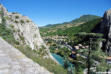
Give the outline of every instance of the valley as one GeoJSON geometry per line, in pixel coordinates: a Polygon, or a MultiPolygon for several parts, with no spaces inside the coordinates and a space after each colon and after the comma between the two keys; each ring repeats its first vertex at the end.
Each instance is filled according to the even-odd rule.
{"type": "MultiPolygon", "coordinates": [[[[86,12],[84,8],[78,12],[76,12],[77,8],[76,10],[72,9],[71,10],[73,11],[69,11],[71,13],[68,13],[68,11],[67,7],[64,10],[64,6],[67,6],[66,3],[63,7],[63,10],[59,10],[59,6],[57,10],[53,10],[41,9],[43,5],[41,7],[37,6],[34,10],[30,11],[29,11],[33,5],[28,5],[30,9],[28,11],[28,6],[23,9],[21,8],[23,14],[19,13],[18,9],[16,8],[18,12],[10,12],[11,10],[6,9],[1,3],[0,5],[0,74],[89,74],[106,73],[110,73],[111,71],[111,9],[110,9],[102,11],[100,12],[105,14],[101,16],[94,14],[88,14],[93,10],[87,11],[86,12]],[[51,24],[49,22],[55,22],[67,20],[71,19],[74,15],[76,16],[74,17],[80,17],[69,21],[66,21],[62,23],[59,23],[51,24]],[[38,26],[38,25],[34,23],[36,22],[35,19],[40,23],[41,22],[42,24],[38,26]],[[27,15],[32,15],[30,14],[31,12],[33,15],[31,20],[27,15]],[[42,26],[41,26],[44,22],[47,23],[47,22],[50,24],[42,26]],[[86,14],[81,13],[83,9],[86,14]],[[71,15],[75,12],[77,14],[71,15]],[[26,16],[25,13],[26,12],[28,12],[26,16]],[[25,11],[25,8],[27,8],[27,10],[25,11]],[[42,11],[45,10],[46,12],[42,11]],[[36,16],[35,14],[32,13],[36,13],[36,16]],[[36,8],[39,7],[38,9],[36,8]],[[36,11],[38,12],[33,12],[36,11]],[[41,14],[40,16],[38,15],[41,14]],[[48,15],[47,17],[45,16],[48,15]]],[[[48,6],[53,7],[53,5],[50,5],[52,6],[46,4],[44,8],[48,6]]],[[[100,14],[99,12],[95,12],[99,14],[100,14]]],[[[29,1],[25,2],[26,3],[29,1]]],[[[64,2],[60,3],[61,4],[64,2]]]]}
{"type": "MultiPolygon", "coordinates": [[[[95,67],[95,63],[96,65],[96,71],[104,71],[108,68],[107,63],[105,63],[105,60],[107,60],[107,56],[108,57],[105,52],[106,50],[105,51],[103,44],[101,43],[106,41],[105,40],[104,36],[101,31],[101,26],[103,20],[105,20],[101,17],[92,15],[84,15],[79,18],[74,20],[73,19],[73,23],[71,22],[66,22],[61,24],[57,24],[49,25],[42,27],[40,27],[40,33],[46,44],[49,48],[51,53],[53,53],[62,57],[63,59],[64,60],[59,59],[55,56],[54,56],[59,62],[59,60],[64,61],[64,64],[61,65],[71,73],[82,74],[83,71],[87,68],[88,68],[91,74],[94,71],[89,69],[91,67],[95,67]],[[100,58],[103,61],[99,61],[100,58]],[[75,66],[71,66],[70,63],[73,65],[75,66]],[[80,20],[83,19],[85,19],[84,20],[80,20]],[[87,21],[85,21],[86,19],[87,19],[87,21]],[[77,70],[76,71],[76,72],[73,71],[77,70]],[[87,18],[89,18],[89,21],[88,19],[87,18]],[[104,64],[104,68],[103,66],[104,64]],[[69,68],[70,66],[70,70],[69,68]]],[[[86,73],[88,72],[83,72],[86,73]]]]}

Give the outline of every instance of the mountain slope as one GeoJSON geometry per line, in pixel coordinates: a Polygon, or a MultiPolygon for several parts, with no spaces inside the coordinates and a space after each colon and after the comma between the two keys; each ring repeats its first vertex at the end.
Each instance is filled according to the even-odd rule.
{"type": "Polygon", "coordinates": [[[64,36],[72,36],[76,33],[81,32],[92,32],[97,30],[96,27],[98,26],[102,19],[100,18],[96,18],[98,19],[95,19],[91,21],[84,23],[78,26],[74,26],[69,28],[63,29],[57,29],[57,30],[53,32],[54,31],[49,31],[50,29],[47,28],[43,29],[44,31],[45,32],[41,31],[41,35],[45,37],[46,36],[57,36],[55,35],[64,36]],[[45,31],[45,30],[49,30],[47,31],[49,32],[45,31]],[[95,30],[94,31],[94,29],[95,29],[95,30]]]}
{"type": "MultiPolygon", "coordinates": [[[[73,26],[75,27],[68,28],[64,30],[61,30],[61,34],[62,35],[69,35],[70,36],[71,35],[72,36],[76,33],[82,32],[86,32],[89,33],[93,31],[94,28],[95,30],[95,28],[98,24],[99,22],[100,24],[101,19],[96,19],[85,23],[78,26],[73,26]]],[[[59,33],[60,31],[59,29],[56,33],[59,35],[60,35],[59,33]]]]}
{"type": "Polygon", "coordinates": [[[86,22],[90,21],[94,19],[101,18],[99,16],[93,15],[84,15],[80,17],[69,22],[66,22],[58,24],[50,24],[43,27],[47,27],[55,26],[64,25],[68,25],[69,23],[69,25],[73,24],[76,25],[77,23],[86,22]]]}
{"type": "Polygon", "coordinates": [[[71,21],[72,24],[74,24],[82,22],[87,22],[101,17],[94,15],[84,15],[79,18],[71,21]]]}
{"type": "Polygon", "coordinates": [[[56,32],[58,30],[64,30],[68,28],[75,27],[73,26],[78,26],[86,22],[91,21],[95,19],[101,18],[99,16],[91,15],[85,15],[81,16],[81,17],[76,19],[69,22],[65,22],[60,24],[54,24],[50,25],[52,24],[48,25],[44,26],[45,27],[40,27],[40,31],[42,36],[47,33],[54,32],[56,32]]]}

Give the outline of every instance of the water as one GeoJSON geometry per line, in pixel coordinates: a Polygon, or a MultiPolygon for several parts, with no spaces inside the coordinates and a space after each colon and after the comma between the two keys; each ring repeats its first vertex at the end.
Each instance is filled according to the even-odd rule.
{"type": "Polygon", "coordinates": [[[52,55],[58,62],[60,64],[63,66],[64,66],[64,60],[62,56],[61,58],[61,56],[54,53],[51,53],[52,55]]]}
{"type": "MultiPolygon", "coordinates": [[[[58,61],[58,63],[64,67],[64,58],[59,55],[55,54],[56,53],[51,53],[54,58],[58,61]]],[[[73,70],[74,66],[72,63],[69,63],[68,69],[66,70],[70,71],[73,70]]],[[[68,60],[68,62],[69,62],[69,61],[68,60]]],[[[74,72],[73,71],[73,73],[74,73],[74,72]]]]}
{"type": "MultiPolygon", "coordinates": [[[[59,55],[55,54],[56,53],[51,53],[53,57],[57,60],[60,65],[64,66],[64,58],[59,55]]],[[[69,67],[74,66],[73,64],[68,61],[69,62],[68,65],[69,63],[69,67]]]]}

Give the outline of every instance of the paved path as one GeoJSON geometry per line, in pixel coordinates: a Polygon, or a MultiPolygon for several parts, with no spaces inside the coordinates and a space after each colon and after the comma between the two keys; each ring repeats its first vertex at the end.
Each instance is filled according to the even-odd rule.
{"type": "Polygon", "coordinates": [[[9,44],[1,38],[0,39],[0,74],[52,74],[44,68],[34,62],[30,59],[28,58],[15,48],[9,44]]]}

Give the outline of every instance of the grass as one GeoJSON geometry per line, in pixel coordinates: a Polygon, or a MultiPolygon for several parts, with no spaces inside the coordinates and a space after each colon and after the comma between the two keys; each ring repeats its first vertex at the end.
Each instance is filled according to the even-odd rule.
{"type": "Polygon", "coordinates": [[[11,29],[5,27],[5,25],[0,24],[0,36],[8,42],[12,44],[16,44],[17,43],[18,44],[16,40],[14,38],[13,33],[11,29]]]}
{"type": "Polygon", "coordinates": [[[17,48],[28,57],[32,59],[32,60],[36,62],[42,66],[43,66],[49,71],[55,74],[67,74],[67,70],[66,70],[60,65],[56,63],[51,59],[49,58],[45,58],[45,60],[42,56],[41,57],[39,52],[39,54],[35,51],[34,51],[29,48],[22,46],[16,46],[16,48],[17,48]]]}

